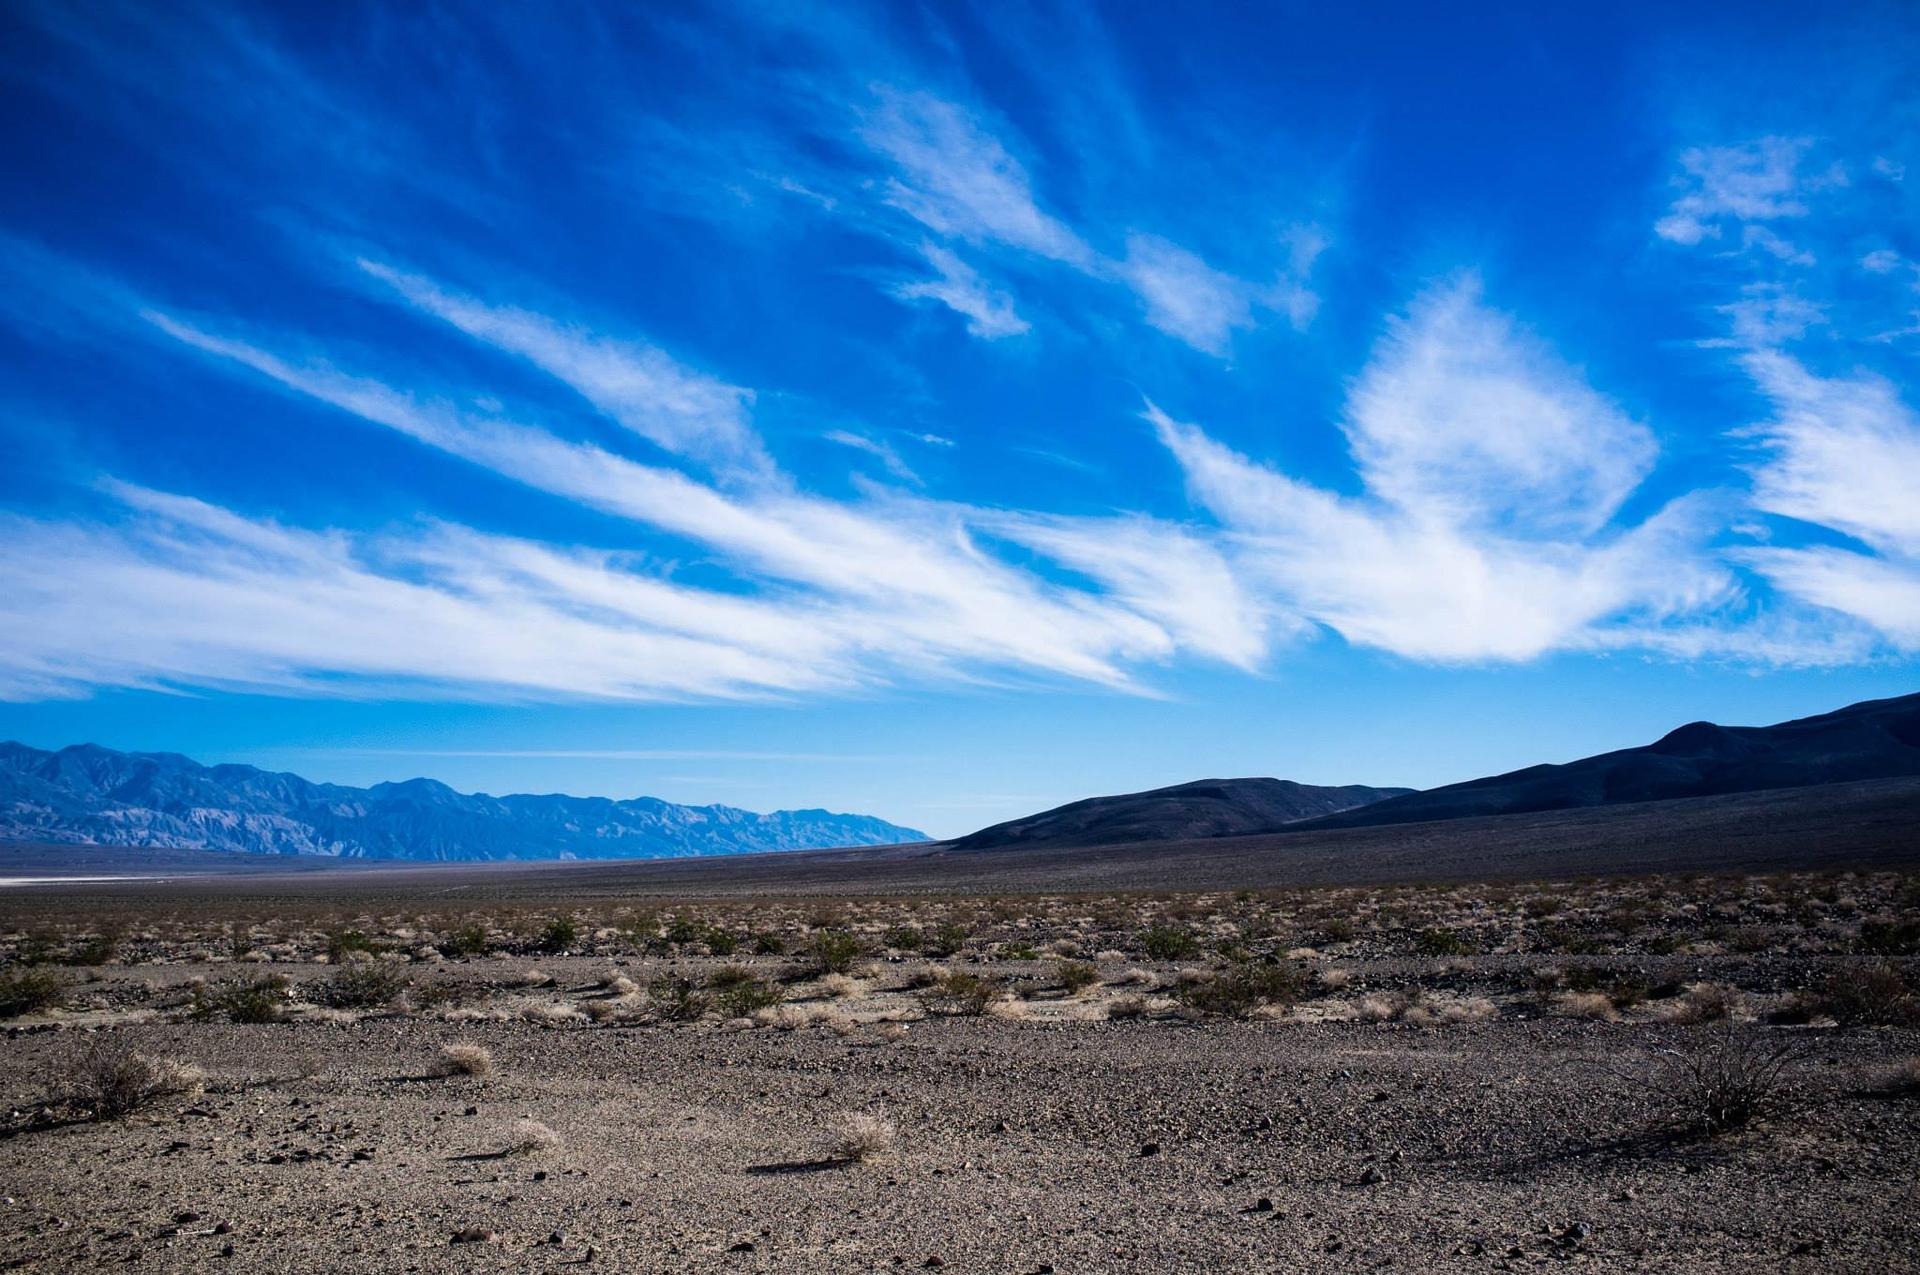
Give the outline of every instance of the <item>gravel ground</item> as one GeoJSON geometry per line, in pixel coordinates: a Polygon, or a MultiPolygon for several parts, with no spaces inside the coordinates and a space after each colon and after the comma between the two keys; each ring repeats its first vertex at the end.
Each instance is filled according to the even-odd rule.
{"type": "MultiPolygon", "coordinates": [[[[1499,1270],[1563,1263],[1637,1272],[1920,1270],[1920,1099],[1877,1092],[1876,1077],[1920,1048],[1913,1029],[1749,1028],[1798,1045],[1792,1110],[1720,1138],[1675,1136],[1653,1049],[1710,1038],[1724,1027],[1505,1018],[1432,1027],[1355,1021],[1228,1021],[947,1018],[888,1025],[878,999],[850,1024],[747,1030],[715,1023],[614,1026],[390,1017],[260,1024],[137,1021],[137,1012],[74,1018],[55,1030],[15,1029],[0,1046],[0,1096],[16,1106],[0,1148],[0,1247],[12,1268],[374,1272],[482,1270],[851,1271],[943,1268],[977,1272],[1499,1270]],[[117,1122],[59,1123],[31,1105],[88,1044],[107,1038],[206,1068],[208,1088],[117,1122]],[[898,1130],[894,1145],[866,1163],[835,1159],[836,1124],[850,1112],[877,1116],[898,1130]],[[460,1041],[491,1051],[493,1075],[442,1077],[440,1048],[460,1041]],[[550,1128],[558,1144],[510,1153],[528,1119],[550,1128]]],[[[548,961],[562,985],[591,975],[548,961]]]]}

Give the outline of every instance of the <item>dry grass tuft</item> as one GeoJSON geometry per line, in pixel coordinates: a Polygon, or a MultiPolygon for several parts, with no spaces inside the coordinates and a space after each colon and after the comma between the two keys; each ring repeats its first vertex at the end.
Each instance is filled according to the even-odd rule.
{"type": "Polygon", "coordinates": [[[441,1062],[443,1074],[482,1077],[492,1074],[495,1065],[491,1054],[485,1047],[467,1043],[454,1043],[443,1046],[441,1052],[441,1062]]]}
{"type": "Polygon", "coordinates": [[[543,1155],[558,1150],[564,1143],[559,1134],[543,1123],[530,1119],[522,1119],[515,1122],[511,1128],[507,1151],[510,1155],[529,1156],[543,1155]]]}
{"type": "Polygon", "coordinates": [[[829,1153],[830,1159],[850,1163],[867,1163],[883,1157],[892,1151],[898,1140],[897,1127],[885,1116],[856,1112],[842,1114],[836,1125],[829,1153]]]}
{"type": "Polygon", "coordinates": [[[1610,996],[1597,992],[1566,991],[1556,996],[1553,1003],[1556,1012],[1561,1016],[1592,1021],[1615,1021],[1619,1016],[1610,996]]]}

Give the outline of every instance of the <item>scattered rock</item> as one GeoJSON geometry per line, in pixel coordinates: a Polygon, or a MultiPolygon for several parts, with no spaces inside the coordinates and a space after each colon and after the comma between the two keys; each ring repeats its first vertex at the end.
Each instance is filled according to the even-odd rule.
{"type": "Polygon", "coordinates": [[[475,1227],[470,1227],[457,1230],[451,1236],[450,1243],[458,1244],[463,1243],[493,1243],[497,1238],[497,1234],[493,1230],[475,1227]]]}

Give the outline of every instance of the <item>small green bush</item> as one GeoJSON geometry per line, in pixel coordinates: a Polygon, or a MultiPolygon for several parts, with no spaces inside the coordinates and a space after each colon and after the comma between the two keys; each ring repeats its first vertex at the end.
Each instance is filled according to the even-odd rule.
{"type": "Polygon", "coordinates": [[[929,1014],[941,1016],[981,1016],[1000,991],[999,985],[993,981],[971,973],[954,971],[918,993],[922,1006],[929,1014]]]}
{"type": "Polygon", "coordinates": [[[692,1022],[704,1017],[711,1007],[712,999],[691,980],[683,977],[665,977],[652,980],[647,986],[649,1011],[656,1020],[675,1022],[692,1022]]]}
{"type": "Polygon", "coordinates": [[[343,965],[313,990],[317,1003],[340,1009],[359,1009],[381,1007],[393,1002],[407,986],[407,981],[393,966],[377,963],[343,965]]]}
{"type": "Polygon", "coordinates": [[[1200,946],[1198,939],[1190,930],[1184,927],[1161,924],[1147,928],[1140,936],[1141,945],[1147,956],[1155,960],[1169,961],[1195,958],[1199,954],[1200,946]]]}
{"type": "Polygon", "coordinates": [[[707,930],[705,940],[709,953],[715,956],[725,957],[733,955],[740,946],[740,938],[732,932],[719,927],[712,927],[707,930]]]}
{"type": "Polygon", "coordinates": [[[1038,959],[1038,953],[1031,943],[1023,941],[1005,944],[1000,950],[999,955],[1003,960],[1032,961],[1038,959]]]}
{"type": "Polygon", "coordinates": [[[1865,921],[1860,928],[1858,946],[1862,952],[1882,956],[1899,956],[1920,953],[1920,921],[1865,921]]]}
{"type": "Polygon", "coordinates": [[[342,929],[328,934],[328,954],[330,962],[341,963],[355,953],[377,954],[380,949],[378,944],[363,932],[351,929],[342,929]]]}
{"type": "Polygon", "coordinates": [[[770,1008],[783,1002],[786,996],[778,987],[740,966],[729,966],[715,972],[708,980],[715,1004],[724,1017],[733,1018],[749,1017],[758,1010],[770,1008]]]}
{"type": "Polygon", "coordinates": [[[1061,961],[1054,969],[1054,979],[1057,985],[1071,995],[1076,995],[1095,984],[1099,977],[1097,968],[1089,962],[1061,961]]]}
{"type": "Polygon", "coordinates": [[[925,937],[917,927],[901,925],[888,928],[883,935],[882,942],[887,948],[904,952],[920,952],[925,937]]]}
{"type": "Polygon", "coordinates": [[[573,918],[562,916],[549,921],[542,931],[541,946],[546,952],[558,954],[569,950],[578,939],[578,924],[573,918]]]}
{"type": "Polygon", "coordinates": [[[753,951],[760,955],[783,955],[786,949],[784,941],[777,935],[770,933],[762,933],[754,936],[753,943],[753,951]]]}
{"type": "Polygon", "coordinates": [[[970,939],[968,931],[954,922],[944,922],[924,937],[919,950],[926,956],[941,959],[949,958],[959,953],[970,939]]]}
{"type": "Polygon", "coordinates": [[[1920,1006],[1902,974],[1892,964],[1881,964],[1861,969],[1840,971],[1830,976],[1820,990],[1816,1003],[1820,1011],[1830,1016],[1843,1026],[1897,1026],[1920,1019],[1920,1006]]]}
{"type": "Polygon", "coordinates": [[[33,967],[15,966],[0,968],[0,1019],[13,1018],[58,1004],[68,990],[68,981],[54,971],[33,967]]]}
{"type": "Polygon", "coordinates": [[[221,1015],[238,1024],[260,1024],[280,1021],[285,1016],[287,980],[278,974],[256,979],[231,981],[215,986],[195,986],[189,1017],[206,1020],[221,1015]]]}
{"type": "Polygon", "coordinates": [[[1291,965],[1242,963],[1211,977],[1183,976],[1174,989],[1175,998],[1184,1005],[1199,1012],[1237,1018],[1246,1018],[1262,1007],[1275,1004],[1286,1005],[1299,1001],[1309,980],[1291,965]]]}
{"type": "Polygon", "coordinates": [[[453,957],[484,955],[489,947],[487,929],[476,921],[460,927],[438,945],[442,955],[453,957]]]}
{"type": "Polygon", "coordinates": [[[1463,955],[1477,951],[1477,944],[1472,941],[1471,937],[1458,930],[1435,927],[1431,927],[1422,931],[1416,941],[1416,950],[1424,955],[1433,956],[1463,955]]]}
{"type": "Polygon", "coordinates": [[[864,953],[863,946],[855,936],[843,930],[830,930],[814,935],[807,952],[814,970],[820,973],[846,973],[864,953]]]}

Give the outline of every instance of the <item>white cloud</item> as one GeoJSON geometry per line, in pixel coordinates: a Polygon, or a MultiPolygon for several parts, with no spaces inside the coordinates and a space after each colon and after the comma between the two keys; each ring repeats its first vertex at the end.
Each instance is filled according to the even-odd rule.
{"type": "Polygon", "coordinates": [[[1751,223],[1806,216],[1808,209],[1801,196],[1809,188],[1845,180],[1837,169],[1809,180],[1798,169],[1812,142],[1803,138],[1766,137],[1738,145],[1689,148],[1679,156],[1685,176],[1677,182],[1684,190],[1654,227],[1658,236],[1688,246],[1723,236],[1723,222],[1751,223]]]}
{"type": "Polygon", "coordinates": [[[1900,268],[1904,260],[1897,252],[1887,249],[1879,249],[1863,255],[1859,261],[1859,265],[1868,272],[1876,274],[1889,274],[1900,268]]]}
{"type": "Polygon", "coordinates": [[[918,475],[900,456],[897,451],[888,443],[846,430],[831,430],[821,436],[827,441],[868,454],[878,460],[889,473],[902,480],[917,486],[922,485],[922,481],[918,475]]]}
{"type": "Polygon", "coordinates": [[[1920,419],[1887,380],[1865,373],[1843,378],[1821,378],[1778,350],[1758,349],[1747,353],[1743,363],[1774,407],[1772,419],[1747,431],[1765,443],[1770,455],[1753,471],[1755,504],[1765,511],[1830,528],[1862,543],[1872,552],[1822,545],[1756,549],[1743,556],[1783,594],[1863,620],[1900,649],[1920,649],[1920,419]]]}
{"type": "Polygon", "coordinates": [[[1920,557],[1920,417],[1903,402],[1893,384],[1869,373],[1836,380],[1815,376],[1793,358],[1774,350],[1755,350],[1746,356],[1743,363],[1774,406],[1774,418],[1750,431],[1764,440],[1772,454],[1755,472],[1755,502],[1761,509],[1837,529],[1879,550],[1920,557]]]}
{"type": "Polygon", "coordinates": [[[1031,325],[1017,314],[1011,297],[1001,290],[992,287],[972,268],[951,251],[929,242],[921,245],[921,251],[938,275],[936,279],[905,282],[895,288],[894,295],[904,301],[931,300],[945,305],[967,319],[967,330],[975,336],[989,340],[1025,334],[1031,325]]]}
{"type": "Polygon", "coordinates": [[[1210,267],[1201,258],[1179,246],[1153,236],[1136,235],[1129,238],[1127,255],[1119,270],[1145,305],[1148,324],[1202,351],[1217,355],[1228,354],[1232,330],[1253,325],[1253,308],[1247,285],[1210,267]]]}
{"type": "Polygon", "coordinates": [[[1085,268],[1093,259],[1092,250],[1067,226],[1038,207],[1025,169],[997,139],[958,106],[927,94],[885,90],[861,134],[868,144],[894,162],[898,174],[887,182],[887,201],[939,234],[979,243],[996,242],[1024,249],[1046,258],[1085,268]]]}
{"type": "Polygon", "coordinates": [[[1589,534],[1604,526],[1650,470],[1658,450],[1650,432],[1600,395],[1538,340],[1520,331],[1509,317],[1482,305],[1478,281],[1470,275],[1422,294],[1404,317],[1393,319],[1349,397],[1345,429],[1364,481],[1370,493],[1418,521],[1477,527],[1508,526],[1527,533],[1589,534]]]}
{"type": "Polygon", "coordinates": [[[1655,447],[1649,431],[1620,412],[1504,316],[1481,306],[1476,283],[1466,279],[1429,292],[1392,326],[1349,396],[1346,429],[1366,494],[1344,497],[1263,466],[1151,407],[1147,416],[1185,473],[1190,492],[1224,525],[1235,572],[1268,588],[1273,606],[1330,627],[1354,643],[1433,661],[1527,660],[1558,649],[1593,646],[1604,626],[1663,622],[1714,607],[1732,594],[1732,578],[1702,552],[1709,513],[1701,501],[1679,501],[1636,526],[1615,527],[1612,520],[1653,463],[1655,447]]]}
{"type": "Polygon", "coordinates": [[[589,445],[568,443],[532,426],[463,412],[443,398],[416,398],[373,380],[344,374],[319,361],[294,361],[243,341],[214,334],[159,313],[144,316],[163,332],[208,354],[259,373],[285,387],[535,488],[701,542],[721,552],[736,569],[774,583],[785,582],[859,611],[877,650],[951,672],[975,666],[1078,678],[1120,687],[1133,684],[1124,663],[1174,655],[1176,645],[1160,625],[1123,605],[1091,595],[1060,590],[977,549],[961,508],[894,494],[859,506],[838,504],[771,484],[747,494],[728,495],[675,472],[645,466],[589,445]]]}
{"type": "Polygon", "coordinates": [[[663,351],[640,340],[614,340],[516,307],[491,305],[451,291],[432,280],[362,258],[357,266],[395,291],[411,305],[450,324],[475,339],[524,358],[570,387],[613,419],[666,450],[727,469],[763,474],[773,468],[747,416],[752,393],[685,367],[663,351]]]}

